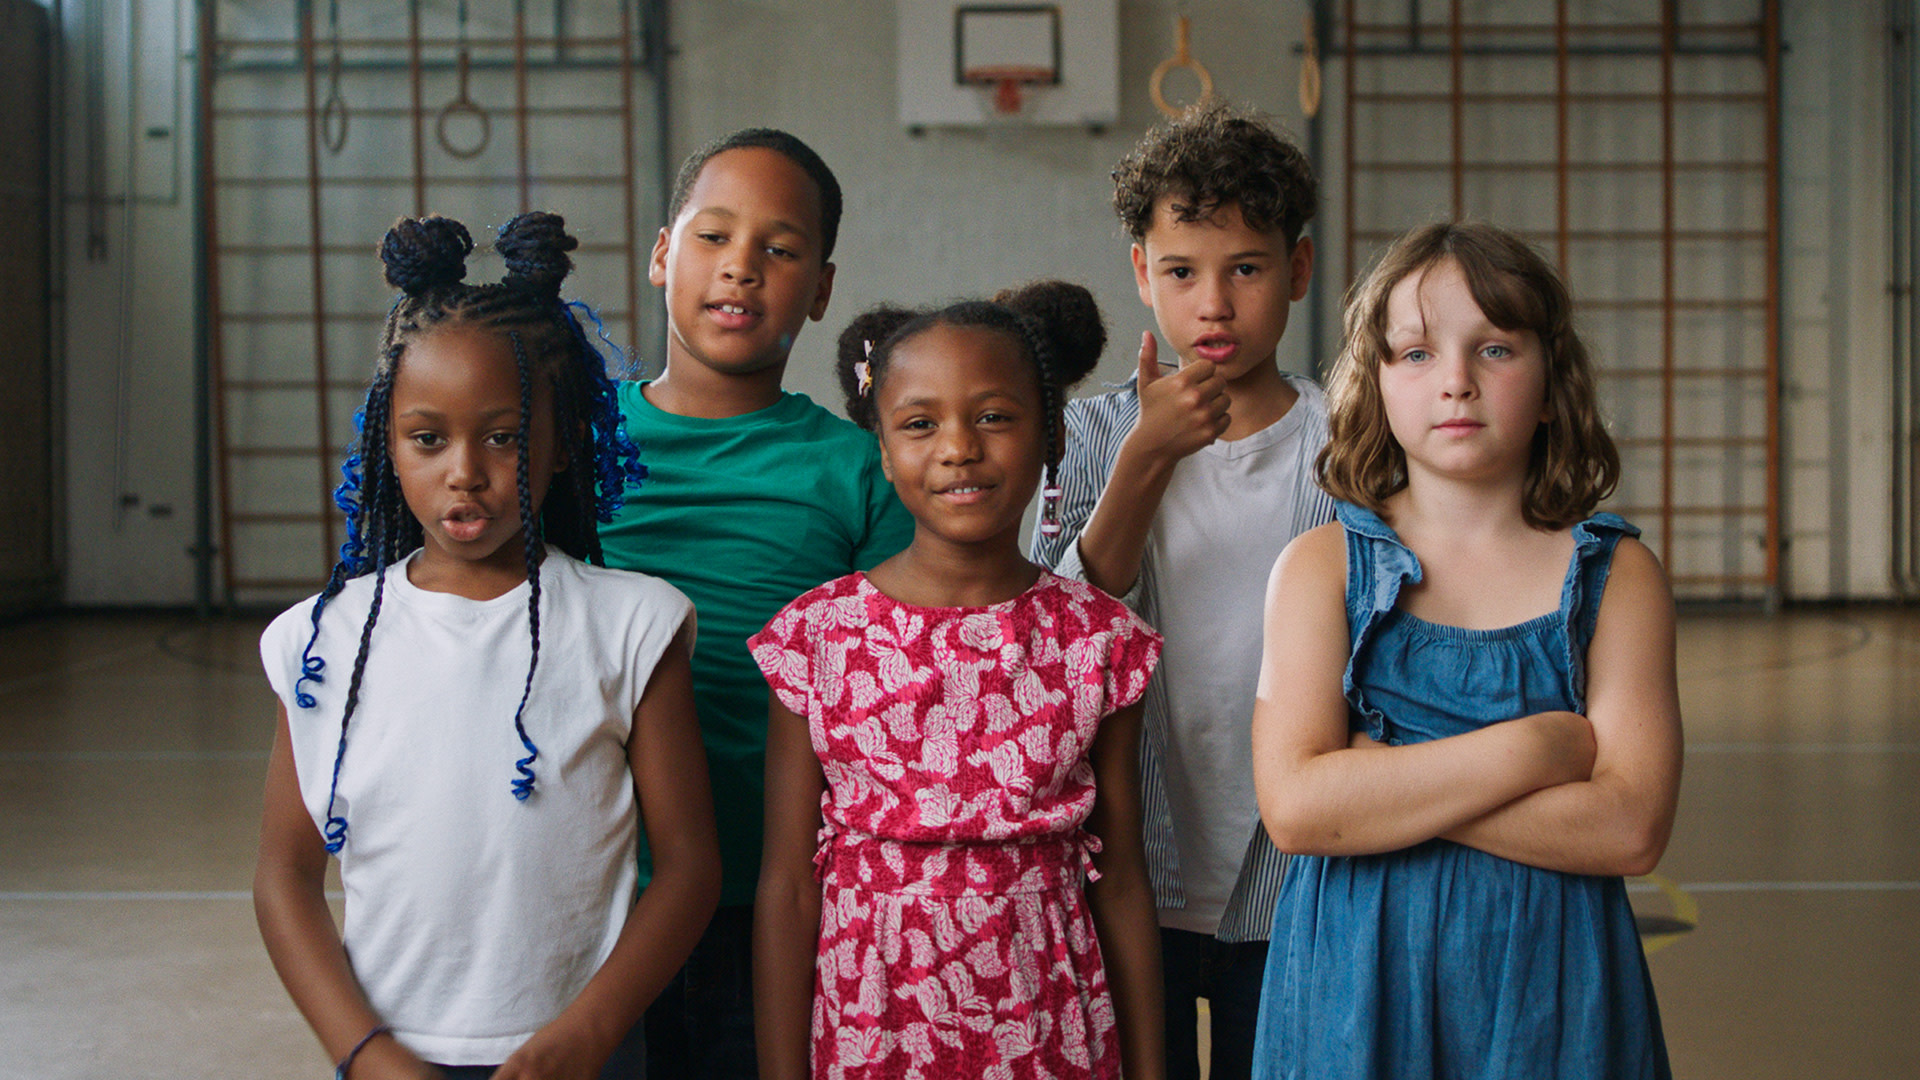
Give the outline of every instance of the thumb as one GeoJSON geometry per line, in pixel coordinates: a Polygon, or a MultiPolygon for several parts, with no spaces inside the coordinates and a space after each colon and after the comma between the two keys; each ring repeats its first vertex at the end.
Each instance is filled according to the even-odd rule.
{"type": "Polygon", "coordinates": [[[1161,374],[1157,359],[1157,340],[1151,331],[1143,332],[1139,356],[1138,378],[1137,387],[1143,388],[1160,378],[1161,374]]]}

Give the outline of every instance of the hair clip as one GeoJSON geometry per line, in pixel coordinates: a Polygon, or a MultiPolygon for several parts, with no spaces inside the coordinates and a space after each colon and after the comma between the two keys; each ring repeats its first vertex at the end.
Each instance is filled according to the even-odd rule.
{"type": "MultiPolygon", "coordinates": [[[[871,367],[868,360],[857,361],[853,366],[858,394],[863,397],[867,395],[871,388],[872,383],[871,374],[871,367]]],[[[873,349],[873,341],[863,341],[864,351],[864,356],[870,357],[873,349]]]]}

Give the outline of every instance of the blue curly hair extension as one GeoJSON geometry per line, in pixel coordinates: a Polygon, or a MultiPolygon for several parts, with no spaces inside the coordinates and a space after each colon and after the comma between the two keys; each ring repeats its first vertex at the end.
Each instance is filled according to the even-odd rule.
{"type": "MultiPolygon", "coordinates": [[[[595,445],[608,451],[596,459],[595,468],[598,493],[595,512],[598,522],[609,523],[624,503],[629,488],[642,484],[649,475],[638,448],[628,435],[619,405],[617,383],[607,374],[605,362],[583,365],[583,374],[590,384],[593,407],[586,420],[593,429],[595,445]]],[[[597,336],[621,359],[621,350],[610,340],[599,314],[584,302],[576,300],[563,304],[563,317],[573,333],[584,357],[600,360],[599,353],[587,335],[575,312],[584,312],[595,325],[597,336]]]]}
{"type": "Polygon", "coordinates": [[[328,852],[339,853],[348,836],[347,820],[333,812],[351,719],[357,708],[368,651],[382,605],[386,572],[424,542],[423,528],[407,508],[388,452],[393,380],[410,344],[444,328],[462,326],[497,331],[511,341],[521,383],[520,459],[516,475],[527,561],[531,653],[527,677],[512,723],[528,754],[516,761],[510,793],[522,802],[535,794],[538,748],[524,724],[540,653],[540,568],[549,545],[595,565],[605,565],[596,525],[613,520],[629,489],[648,476],[619,411],[617,385],[574,311],[584,311],[606,341],[604,325],[585,303],[562,301],[558,288],[573,266],[567,253],[578,245],[558,215],[535,211],[502,225],[495,247],[508,266],[501,283],[465,285],[465,261],[474,247],[463,225],[441,217],[400,220],[380,245],[388,281],[402,292],[389,311],[368,396],[354,417],[355,437],[345,456],[333,500],[346,517],[346,536],[326,585],[313,603],[310,633],[293,694],[298,707],[312,709],[320,704],[307,685],[325,683],[326,660],[317,653],[323,612],[351,578],[377,574],[346,694],[324,832],[328,852]],[[533,506],[526,465],[537,388],[551,387],[558,457],[576,465],[557,477],[540,506],[533,506]]]}

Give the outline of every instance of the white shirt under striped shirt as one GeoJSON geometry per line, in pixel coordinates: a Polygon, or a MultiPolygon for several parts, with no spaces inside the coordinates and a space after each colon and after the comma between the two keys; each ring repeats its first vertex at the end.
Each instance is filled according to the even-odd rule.
{"type": "MultiPolygon", "coordinates": [[[[1216,443],[1181,462],[1154,519],[1136,585],[1123,599],[1167,637],[1167,653],[1146,697],[1142,761],[1144,832],[1150,874],[1163,925],[1215,935],[1223,941],[1265,940],[1286,861],[1261,829],[1251,787],[1249,729],[1261,647],[1261,615],[1267,575],[1280,550],[1298,533],[1333,519],[1333,500],[1313,482],[1313,461],[1327,437],[1324,394],[1310,380],[1288,375],[1300,398],[1280,422],[1238,441],[1216,443]]],[[[1118,449],[1138,418],[1139,402],[1133,381],[1114,391],[1067,405],[1067,447],[1059,470],[1063,532],[1053,537],[1034,535],[1032,556],[1065,576],[1085,577],[1076,541],[1107,483],[1118,449]]]]}

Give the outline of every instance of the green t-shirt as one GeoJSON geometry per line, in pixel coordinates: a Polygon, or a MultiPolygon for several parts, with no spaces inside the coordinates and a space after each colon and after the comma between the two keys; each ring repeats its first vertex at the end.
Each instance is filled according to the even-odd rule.
{"type": "MultiPolygon", "coordinates": [[[[600,533],[608,566],[656,575],[683,591],[696,606],[699,630],[691,667],[697,710],[709,761],[723,867],[722,904],[752,903],[761,859],[768,688],[745,642],[798,595],[826,581],[876,565],[908,545],[915,527],[881,472],[876,438],[801,394],[787,393],[769,408],[726,419],[691,418],[663,412],[644,398],[641,382],[623,382],[618,395],[628,432],[650,473],[645,483],[628,489],[626,505],[600,533]]],[[[641,882],[650,881],[651,863],[642,837],[641,882]]]]}

